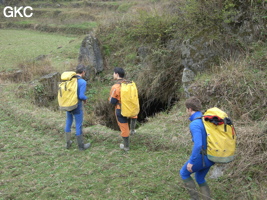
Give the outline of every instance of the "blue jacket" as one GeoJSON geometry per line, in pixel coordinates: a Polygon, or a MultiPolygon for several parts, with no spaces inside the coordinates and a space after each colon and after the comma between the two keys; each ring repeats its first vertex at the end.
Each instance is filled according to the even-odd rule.
{"type": "Polygon", "coordinates": [[[78,86],[77,93],[79,101],[79,105],[80,103],[81,105],[83,100],[87,100],[88,97],[85,95],[86,89],[87,84],[85,80],[81,78],[78,78],[78,86]]]}
{"type": "Polygon", "coordinates": [[[197,161],[197,160],[202,158],[201,151],[202,149],[206,150],[207,148],[207,134],[205,130],[204,123],[203,125],[202,119],[195,119],[202,116],[202,112],[198,111],[191,115],[189,119],[191,122],[189,126],[192,137],[192,140],[194,144],[193,147],[191,155],[189,161],[189,163],[194,165],[197,161]]]}

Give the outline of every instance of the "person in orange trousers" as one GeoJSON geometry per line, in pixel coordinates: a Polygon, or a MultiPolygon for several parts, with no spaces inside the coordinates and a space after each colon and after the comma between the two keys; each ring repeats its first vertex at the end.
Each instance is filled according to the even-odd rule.
{"type": "MultiPolygon", "coordinates": [[[[126,151],[129,151],[130,142],[129,139],[130,131],[129,127],[128,118],[121,115],[121,101],[120,92],[121,82],[125,81],[124,76],[125,76],[125,72],[124,69],[117,67],[114,70],[113,76],[114,80],[118,80],[117,81],[112,87],[110,91],[110,93],[109,102],[114,105],[115,105],[115,114],[117,122],[121,132],[121,135],[123,139],[123,144],[120,144],[120,148],[126,151]]],[[[134,134],[135,132],[135,127],[137,116],[136,116],[132,118],[131,119],[131,134],[134,134]]]]}

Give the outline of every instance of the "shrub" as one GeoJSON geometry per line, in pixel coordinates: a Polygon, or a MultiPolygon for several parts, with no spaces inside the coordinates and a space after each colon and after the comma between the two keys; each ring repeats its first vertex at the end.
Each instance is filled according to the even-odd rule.
{"type": "Polygon", "coordinates": [[[145,11],[139,11],[139,13],[138,22],[128,29],[126,31],[130,39],[135,40],[141,40],[148,43],[155,43],[159,45],[165,44],[168,40],[172,38],[172,34],[175,30],[176,18],[176,16],[172,16],[167,14],[160,15],[156,13],[157,14],[151,14],[145,11]]]}
{"type": "Polygon", "coordinates": [[[236,119],[240,118],[246,121],[255,120],[260,120],[265,117],[267,112],[266,105],[267,104],[266,99],[267,94],[266,85],[266,81],[258,81],[266,79],[266,69],[249,64],[249,61],[241,57],[240,60],[226,61],[222,66],[218,66],[213,68],[212,76],[200,75],[195,83],[190,86],[190,90],[194,95],[199,97],[207,107],[214,106],[222,107],[227,110],[231,117],[236,118],[236,119]]]}

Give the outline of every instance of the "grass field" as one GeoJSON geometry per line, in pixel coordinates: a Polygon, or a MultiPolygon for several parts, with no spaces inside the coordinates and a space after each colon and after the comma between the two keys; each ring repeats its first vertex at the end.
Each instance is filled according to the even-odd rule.
{"type": "Polygon", "coordinates": [[[20,63],[31,61],[35,60],[38,56],[43,55],[47,55],[51,61],[55,69],[62,69],[69,67],[69,64],[77,62],[77,59],[81,42],[82,39],[78,37],[44,33],[28,30],[5,30],[1,29],[0,32],[0,71],[7,70],[16,69],[20,63]]]}
{"type": "Polygon", "coordinates": [[[82,152],[76,150],[76,146],[68,151],[63,148],[63,135],[57,135],[53,134],[49,131],[39,131],[21,124],[13,125],[13,119],[1,113],[1,133],[1,153],[1,177],[0,194],[3,199],[143,199],[147,198],[158,199],[174,199],[178,196],[183,196],[183,190],[178,188],[177,183],[177,175],[178,155],[173,153],[171,150],[167,151],[152,152],[147,151],[145,147],[133,145],[132,151],[128,154],[122,153],[117,144],[109,141],[97,142],[92,142],[92,149],[82,152]]]}
{"type": "Polygon", "coordinates": [[[178,195],[183,195],[183,190],[177,189],[177,170],[177,165],[179,165],[179,157],[184,157],[170,150],[156,151],[151,151],[138,140],[145,132],[138,134],[133,140],[132,150],[127,154],[123,153],[118,147],[120,140],[117,132],[108,129],[104,127],[90,127],[91,130],[86,139],[93,143],[91,149],[81,152],[77,149],[76,144],[69,150],[64,150],[64,137],[61,130],[64,119],[60,112],[57,113],[51,112],[43,108],[37,108],[22,100],[20,102],[28,108],[23,109],[18,106],[15,97],[11,94],[9,89],[1,87],[1,100],[12,99],[8,103],[9,111],[4,108],[1,103],[0,116],[1,146],[1,171],[0,198],[5,199],[142,199],[146,198],[161,199],[167,198],[171,199],[178,195]],[[55,121],[57,116],[58,122],[55,121]]]}
{"type": "MultiPolygon", "coordinates": [[[[176,106],[169,114],[165,113],[159,114],[137,129],[137,134],[131,137],[131,150],[127,154],[118,149],[121,139],[118,132],[99,125],[84,128],[85,140],[91,142],[92,147],[85,151],[78,151],[76,141],[69,151],[64,148],[64,136],[63,129],[65,117],[64,113],[50,111],[45,108],[36,107],[26,100],[16,98],[16,85],[0,85],[0,101],[5,103],[0,104],[0,144],[1,166],[0,199],[134,199],[188,199],[188,195],[179,176],[179,170],[190,154],[191,144],[187,118],[186,114],[176,106]]],[[[224,200],[229,199],[250,199],[258,195],[263,195],[265,186],[256,184],[250,178],[247,184],[238,181],[241,177],[230,175],[235,173],[236,166],[243,166],[239,158],[225,173],[222,177],[215,179],[210,179],[211,171],[207,178],[210,185],[214,199],[224,200]]],[[[237,133],[245,133],[246,127],[236,126],[237,133]]],[[[239,151],[238,156],[245,153],[239,151]]],[[[252,174],[243,176],[251,177],[252,174]]],[[[254,170],[262,168],[257,168],[253,166],[254,170]]]]}
{"type": "MultiPolygon", "coordinates": [[[[7,105],[1,104],[0,111],[0,137],[1,171],[0,198],[5,199],[188,199],[178,174],[179,169],[187,158],[189,153],[190,135],[187,128],[187,118],[182,112],[175,112],[171,115],[175,118],[170,122],[155,129],[155,125],[161,123],[169,115],[163,114],[158,116],[153,121],[139,128],[136,135],[131,138],[131,149],[129,153],[122,152],[118,147],[121,140],[118,132],[109,129],[98,125],[87,128],[86,140],[92,143],[90,150],[82,151],[77,150],[76,142],[70,150],[64,149],[64,137],[62,129],[64,121],[64,113],[48,111],[44,108],[39,108],[22,99],[16,99],[14,94],[10,93],[17,87],[11,86],[7,88],[2,85],[0,98],[3,103],[8,99],[7,105]]],[[[223,199],[227,199],[227,193],[217,187],[214,195],[223,199]]],[[[218,181],[210,178],[212,189],[212,184],[218,181]]]]}

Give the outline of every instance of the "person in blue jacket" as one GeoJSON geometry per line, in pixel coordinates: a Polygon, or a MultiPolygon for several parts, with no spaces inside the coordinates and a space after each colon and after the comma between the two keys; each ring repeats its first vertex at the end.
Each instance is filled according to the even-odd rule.
{"type": "Polygon", "coordinates": [[[78,145],[79,150],[84,150],[89,148],[90,147],[90,143],[84,144],[83,141],[82,127],[83,125],[83,103],[86,103],[86,101],[88,97],[85,95],[86,89],[87,84],[83,77],[85,77],[85,66],[80,64],[76,68],[76,75],[79,77],[77,78],[78,84],[77,90],[78,100],[78,107],[75,109],[71,111],[67,111],[66,114],[65,137],[66,135],[66,148],[68,149],[70,148],[72,143],[71,138],[71,127],[73,122],[73,118],[75,119],[76,133],[76,137],[78,145]]]}
{"type": "Polygon", "coordinates": [[[210,189],[205,179],[205,175],[206,176],[210,168],[215,163],[208,159],[206,154],[207,148],[207,134],[205,130],[204,125],[201,118],[202,116],[201,107],[201,102],[197,97],[192,97],[187,99],[185,103],[187,111],[189,115],[189,119],[191,122],[189,126],[192,137],[193,146],[191,154],[189,159],[183,166],[180,171],[180,175],[189,193],[192,200],[199,200],[199,193],[196,187],[196,185],[191,175],[193,172],[195,175],[195,179],[199,186],[200,190],[200,195],[204,200],[211,199],[210,189]]]}

